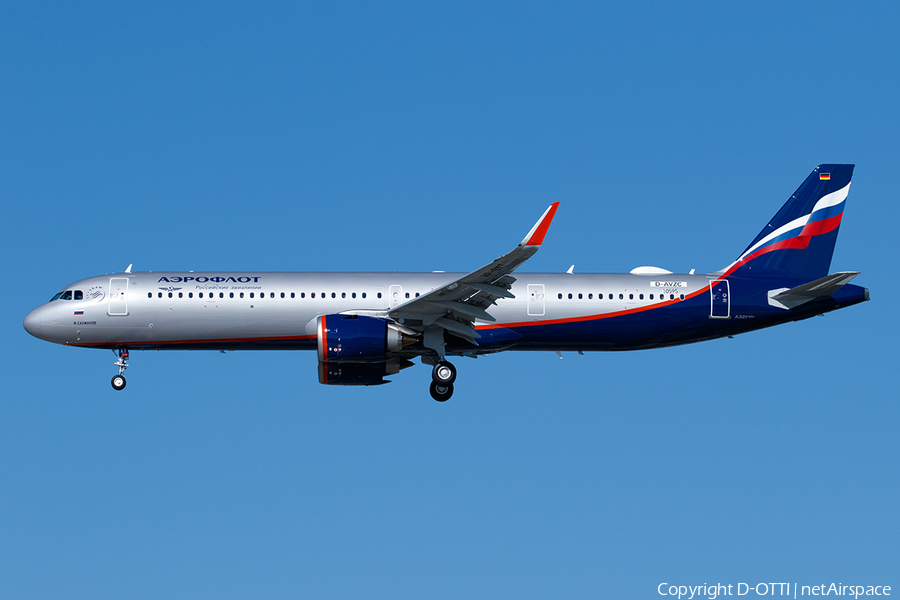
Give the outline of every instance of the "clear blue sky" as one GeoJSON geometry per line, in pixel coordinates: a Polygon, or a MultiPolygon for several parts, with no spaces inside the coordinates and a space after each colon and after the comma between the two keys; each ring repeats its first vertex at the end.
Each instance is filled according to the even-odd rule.
{"type": "Polygon", "coordinates": [[[777,581],[900,586],[900,498],[896,260],[900,7],[895,3],[532,3],[431,5],[386,3],[4,3],[0,8],[0,228],[4,271],[0,419],[0,598],[655,598],[657,584],[777,581]],[[143,270],[471,270],[512,248],[553,200],[562,204],[543,247],[523,271],[626,271],[640,264],[703,272],[722,268],[739,254],[816,164],[849,161],[857,166],[831,270],[860,270],[873,301],[801,323],[683,348],[621,354],[515,354],[460,360],[454,399],[442,406],[428,397],[429,370],[419,365],[377,389],[319,386],[314,353],[133,353],[125,392],[111,390],[112,352],[62,348],[31,338],[22,327],[23,315],[74,279],[125,269],[143,270]]]}

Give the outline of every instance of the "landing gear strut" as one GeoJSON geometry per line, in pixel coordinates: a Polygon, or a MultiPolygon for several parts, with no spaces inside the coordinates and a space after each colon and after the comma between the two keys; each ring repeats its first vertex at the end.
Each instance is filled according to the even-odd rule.
{"type": "Polygon", "coordinates": [[[430,391],[431,395],[436,401],[443,402],[449,399],[453,393],[453,382],[455,381],[457,373],[456,368],[450,363],[445,361],[441,361],[434,365],[432,375],[433,381],[430,387],[430,391]]]}
{"type": "Polygon", "coordinates": [[[128,349],[119,349],[117,354],[118,358],[117,362],[113,364],[119,368],[118,374],[113,377],[111,381],[112,387],[116,390],[122,390],[126,385],[126,380],[124,376],[124,372],[128,366],[127,362],[129,355],[128,349]]]}

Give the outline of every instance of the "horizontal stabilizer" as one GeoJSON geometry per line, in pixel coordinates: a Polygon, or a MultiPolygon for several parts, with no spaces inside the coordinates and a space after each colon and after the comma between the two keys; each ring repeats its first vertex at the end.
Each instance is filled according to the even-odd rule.
{"type": "Polygon", "coordinates": [[[769,301],[771,305],[787,309],[791,309],[817,299],[831,296],[860,273],[858,272],[838,272],[791,289],[769,291],[769,301]]]}

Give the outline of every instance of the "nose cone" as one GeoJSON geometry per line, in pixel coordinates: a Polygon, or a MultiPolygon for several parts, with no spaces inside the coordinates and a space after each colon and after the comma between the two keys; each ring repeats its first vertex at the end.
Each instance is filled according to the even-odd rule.
{"type": "Polygon", "coordinates": [[[23,325],[26,331],[35,337],[40,338],[41,336],[41,320],[40,315],[41,309],[37,308],[28,313],[23,321],[23,325]]]}

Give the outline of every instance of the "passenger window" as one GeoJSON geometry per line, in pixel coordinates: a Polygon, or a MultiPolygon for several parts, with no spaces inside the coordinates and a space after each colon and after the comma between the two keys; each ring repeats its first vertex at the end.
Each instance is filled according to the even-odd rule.
{"type": "Polygon", "coordinates": [[[681,294],[680,296],[680,300],[684,300],[685,298],[684,294],[681,294]]]}
{"type": "Polygon", "coordinates": [[[654,294],[650,294],[649,297],[650,300],[653,300],[654,298],[654,294]]]}
{"type": "Polygon", "coordinates": [[[281,298],[285,298],[285,293],[283,292],[281,292],[280,295],[281,298]]]}
{"type": "Polygon", "coordinates": [[[419,297],[420,295],[419,291],[418,293],[417,291],[415,294],[415,297],[419,297]]]}
{"type": "Polygon", "coordinates": [[[77,300],[82,300],[83,298],[83,294],[81,290],[76,290],[74,293],[74,299],[77,300]]]}
{"type": "Polygon", "coordinates": [[[634,299],[634,295],[633,294],[629,294],[629,299],[632,300],[634,299]]]}
{"type": "Polygon", "coordinates": [[[620,300],[624,299],[623,293],[622,295],[620,292],[619,297],[620,300]]]}
{"type": "Polygon", "coordinates": [[[670,300],[674,300],[674,294],[670,294],[670,300]]]}
{"type": "Polygon", "coordinates": [[[181,292],[179,292],[178,295],[179,298],[183,298],[183,293],[181,292]]]}
{"type": "Polygon", "coordinates": [[[251,292],[250,291],[249,296],[251,299],[254,298],[254,294],[255,293],[251,292]]]}
{"type": "Polygon", "coordinates": [[[270,298],[275,298],[275,293],[273,292],[270,293],[270,298]]]}
{"type": "Polygon", "coordinates": [[[568,299],[572,299],[573,297],[572,293],[568,293],[568,299]]]}
{"type": "Polygon", "coordinates": [[[292,299],[295,298],[295,293],[293,292],[291,292],[290,296],[292,299]]]}
{"type": "Polygon", "coordinates": [[[172,292],[168,292],[168,297],[171,298],[173,297],[173,293],[172,292]]]}
{"type": "Polygon", "coordinates": [[[220,292],[219,294],[219,298],[224,298],[224,292],[220,292]]]}
{"type": "Polygon", "coordinates": [[[229,298],[234,298],[234,293],[232,292],[229,293],[229,298]]]}
{"type": "Polygon", "coordinates": [[[558,295],[558,299],[562,299],[563,297],[562,293],[559,293],[558,295]]]}
{"type": "Polygon", "coordinates": [[[592,299],[593,298],[593,294],[591,293],[588,294],[588,299],[592,299]]]}
{"type": "Polygon", "coordinates": [[[301,298],[305,298],[305,292],[301,292],[300,296],[301,298]]]}
{"type": "Polygon", "coordinates": [[[410,293],[408,292],[407,293],[406,291],[405,296],[407,299],[410,297],[410,293]]]}
{"type": "Polygon", "coordinates": [[[364,300],[366,298],[366,294],[364,291],[361,295],[361,296],[364,300]]]}
{"type": "Polygon", "coordinates": [[[380,292],[377,293],[377,298],[381,299],[382,297],[382,293],[380,292]]]}
{"type": "Polygon", "coordinates": [[[611,292],[608,296],[608,299],[611,300],[613,299],[613,295],[611,292]]]}
{"type": "Polygon", "coordinates": [[[578,295],[578,299],[583,299],[583,297],[582,293],[579,293],[578,295]]]}
{"type": "Polygon", "coordinates": [[[336,298],[336,293],[334,292],[332,292],[331,295],[332,298],[336,298]]]}
{"type": "Polygon", "coordinates": [[[148,292],[148,298],[152,298],[152,292],[148,292]]]}
{"type": "Polygon", "coordinates": [[[240,298],[244,298],[244,292],[240,292],[239,295],[240,298]]]}
{"type": "Polygon", "coordinates": [[[193,293],[191,292],[189,292],[188,295],[189,298],[193,298],[193,293]]]}
{"type": "MultiPolygon", "coordinates": [[[[162,297],[162,292],[158,292],[158,298],[162,298],[163,296],[162,297]]],[[[201,296],[202,298],[202,294],[201,292],[201,296]]]]}
{"type": "Polygon", "coordinates": [[[639,297],[640,300],[643,300],[644,299],[644,295],[642,294],[640,294],[639,297]]]}
{"type": "Polygon", "coordinates": [[[352,294],[351,292],[351,296],[354,300],[356,298],[356,294],[354,291],[352,294]]]}
{"type": "Polygon", "coordinates": [[[341,296],[342,298],[346,298],[346,292],[342,292],[341,296]]]}

